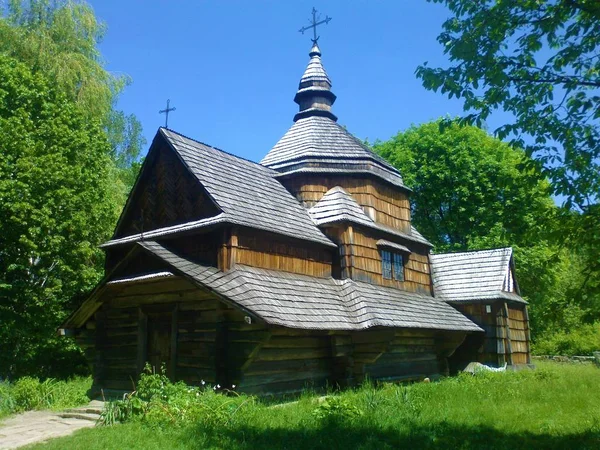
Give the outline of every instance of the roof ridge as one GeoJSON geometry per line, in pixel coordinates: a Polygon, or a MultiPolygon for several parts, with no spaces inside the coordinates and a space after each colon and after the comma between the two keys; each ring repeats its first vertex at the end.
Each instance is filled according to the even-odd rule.
{"type": "Polygon", "coordinates": [[[333,123],[338,126],[341,130],[351,138],[355,140],[359,146],[360,146],[376,159],[378,161],[383,163],[391,168],[396,172],[401,175],[399,170],[390,163],[367,146],[359,139],[351,133],[343,126],[336,122],[333,123]]]}
{"type": "Polygon", "coordinates": [[[510,250],[512,253],[513,249],[511,245],[507,247],[496,247],[483,249],[462,251],[464,250],[449,251],[441,253],[432,253],[431,256],[453,255],[460,254],[469,254],[495,251],[496,250],[510,250]]]}
{"type": "Polygon", "coordinates": [[[269,173],[276,174],[278,173],[276,171],[268,167],[244,157],[240,156],[217,147],[211,145],[190,137],[174,130],[169,128],[161,127],[158,127],[162,134],[166,131],[173,133],[184,138],[208,148],[222,153],[240,160],[248,162],[261,168],[262,169],[266,169],[269,173]]]}

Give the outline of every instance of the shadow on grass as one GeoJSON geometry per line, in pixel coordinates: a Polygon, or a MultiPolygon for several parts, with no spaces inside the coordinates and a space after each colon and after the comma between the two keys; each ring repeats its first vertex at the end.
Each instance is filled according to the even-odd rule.
{"type": "Polygon", "coordinates": [[[240,426],[230,429],[207,430],[203,429],[190,430],[190,434],[185,436],[187,443],[202,442],[202,447],[257,449],[377,449],[517,449],[600,449],[600,432],[589,431],[581,434],[560,435],[525,433],[505,433],[499,430],[485,426],[463,427],[446,423],[440,423],[426,427],[414,425],[401,430],[366,427],[357,422],[355,425],[330,423],[319,427],[307,427],[302,429],[274,428],[260,428],[240,426]],[[197,440],[199,433],[203,438],[197,440]]]}

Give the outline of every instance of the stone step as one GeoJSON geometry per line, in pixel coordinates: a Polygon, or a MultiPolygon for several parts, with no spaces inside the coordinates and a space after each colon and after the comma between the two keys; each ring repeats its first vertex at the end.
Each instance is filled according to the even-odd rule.
{"type": "Polygon", "coordinates": [[[59,413],[58,416],[62,418],[69,418],[82,420],[86,420],[95,422],[99,420],[100,416],[99,414],[88,413],[80,412],[62,412],[64,413],[59,413]]]}
{"type": "Polygon", "coordinates": [[[95,414],[99,415],[103,412],[103,408],[93,407],[80,407],[76,408],[70,408],[63,411],[65,413],[78,413],[95,414]]]}

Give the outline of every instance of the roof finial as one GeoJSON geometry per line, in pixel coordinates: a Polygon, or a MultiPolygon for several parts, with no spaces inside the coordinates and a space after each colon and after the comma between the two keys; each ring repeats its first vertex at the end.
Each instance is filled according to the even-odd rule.
{"type": "Polygon", "coordinates": [[[323,24],[328,24],[331,19],[328,15],[322,21],[317,15],[317,11],[313,6],[312,13],[312,18],[311,25],[302,27],[299,31],[303,34],[306,31],[312,28],[313,30],[313,37],[312,42],[315,47],[319,38],[317,35],[317,26],[323,24]]]}
{"type": "Polygon", "coordinates": [[[170,99],[168,99],[166,109],[162,110],[159,111],[159,114],[165,114],[165,128],[168,128],[168,122],[169,112],[174,111],[177,109],[175,107],[171,108],[170,105],[170,99]]]}

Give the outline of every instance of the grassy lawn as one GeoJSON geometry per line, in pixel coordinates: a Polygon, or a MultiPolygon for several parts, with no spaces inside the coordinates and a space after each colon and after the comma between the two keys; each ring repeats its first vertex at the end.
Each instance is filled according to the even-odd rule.
{"type": "Polygon", "coordinates": [[[143,421],[82,430],[69,437],[58,439],[34,448],[53,449],[188,449],[203,448],[252,449],[256,448],[333,449],[439,448],[450,449],[495,448],[600,449],[600,370],[592,365],[561,365],[554,363],[539,363],[536,371],[475,376],[465,375],[429,384],[366,386],[334,396],[334,400],[319,404],[315,395],[305,394],[297,403],[275,407],[249,398],[225,423],[213,424],[155,426],[143,421]]]}

